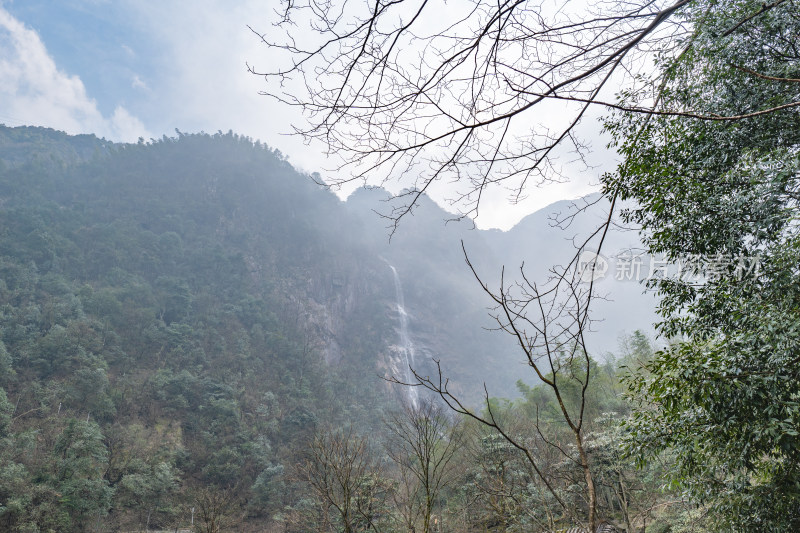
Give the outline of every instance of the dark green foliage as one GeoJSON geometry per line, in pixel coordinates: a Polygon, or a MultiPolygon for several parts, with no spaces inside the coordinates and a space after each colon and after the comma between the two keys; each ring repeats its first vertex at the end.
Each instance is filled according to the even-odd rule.
{"type": "MultiPolygon", "coordinates": [[[[362,329],[352,328],[342,342],[345,356],[337,367],[326,367],[319,352],[320,340],[303,319],[307,300],[316,296],[308,281],[321,278],[320,265],[338,263],[350,270],[352,243],[342,245],[348,221],[337,216],[340,200],[293,171],[279,154],[236,135],[184,135],[147,144],[114,145],[86,137],[69,137],[45,129],[0,129],[0,157],[8,159],[0,178],[0,466],[0,530],[85,531],[101,526],[127,529],[164,528],[185,524],[195,493],[214,500],[225,494],[229,514],[252,520],[266,520],[290,502],[284,472],[304,450],[304,443],[319,422],[342,418],[345,406],[373,398],[355,419],[378,419],[381,401],[375,358],[392,323],[365,321],[362,329]],[[368,363],[369,372],[350,370],[368,363]]],[[[384,315],[353,301],[352,312],[361,317],[384,315]]]]}
{"type": "MultiPolygon", "coordinates": [[[[0,531],[83,531],[169,529],[188,524],[193,506],[197,525],[247,531],[278,523],[304,532],[326,515],[297,469],[308,461],[309,446],[325,428],[349,428],[371,454],[369,472],[359,479],[352,530],[378,527],[398,531],[410,524],[455,531],[537,531],[567,524],[519,454],[495,435],[444,417],[430,450],[433,457],[456,450],[440,488],[422,507],[414,475],[401,476],[402,459],[380,455],[391,433],[380,426],[384,410],[397,404],[387,384],[377,377],[387,371],[381,356],[396,339],[395,293],[390,270],[375,250],[380,250],[407,275],[407,301],[416,314],[413,325],[428,327],[420,336],[432,346],[451,343],[448,350],[492,355],[498,347],[483,336],[458,338],[453,332],[468,330],[480,306],[466,289],[467,279],[452,274],[462,260],[459,248],[432,253],[426,261],[376,245],[377,235],[343,209],[339,200],[290,168],[277,153],[233,135],[183,135],[148,144],[113,146],[94,155],[45,166],[23,156],[0,176],[0,531]],[[462,428],[467,436],[451,447],[462,428]]],[[[619,439],[617,419],[627,413],[619,391],[615,365],[593,362],[587,419],[591,453],[597,458],[604,516],[622,523],[625,516],[642,521],[660,477],[656,469],[642,482],[631,476],[633,465],[611,445],[619,439]],[[615,488],[621,483],[630,496],[623,511],[615,488]]],[[[550,473],[559,477],[559,495],[577,509],[584,507],[570,434],[561,424],[553,398],[540,387],[520,385],[521,400],[493,400],[494,412],[542,457],[550,473]],[[536,425],[558,440],[567,457],[539,439],[536,425]]],[[[480,362],[462,355],[453,372],[457,378],[478,377],[498,359],[484,355],[480,362]]],[[[74,138],[41,132],[37,153],[68,153],[74,138]]],[[[640,335],[631,342],[638,359],[650,360],[649,343],[640,335]]],[[[487,380],[518,371],[511,365],[485,372],[487,380]]],[[[563,389],[566,402],[577,402],[578,390],[568,381],[563,389]]],[[[431,250],[442,246],[429,234],[431,250]]]]}
{"type": "Polygon", "coordinates": [[[695,27],[685,53],[661,61],[657,83],[644,91],[622,95],[627,103],[638,101],[659,87],[659,111],[689,111],[696,116],[623,114],[607,122],[626,161],[605,180],[608,193],[632,202],[623,215],[642,229],[648,250],[677,263],[693,263],[694,269],[652,281],[661,296],[662,334],[680,340],[653,359],[630,385],[642,405],[631,422],[631,448],[645,460],[671,449],[675,456],[674,481],[689,490],[695,500],[711,506],[719,528],[740,531],[792,531],[800,528],[800,366],[798,362],[800,295],[798,213],[800,118],[796,105],[800,95],[800,57],[797,50],[800,28],[797,2],[787,1],[768,5],[749,0],[693,2],[681,13],[695,27]],[[759,115],[737,120],[699,120],[696,115],[733,117],[761,111],[759,115]]]}

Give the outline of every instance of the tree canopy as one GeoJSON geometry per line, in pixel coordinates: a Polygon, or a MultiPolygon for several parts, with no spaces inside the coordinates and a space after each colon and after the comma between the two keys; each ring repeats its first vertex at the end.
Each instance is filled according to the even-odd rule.
{"type": "Polygon", "coordinates": [[[625,160],[617,172],[605,178],[606,192],[631,201],[623,217],[641,227],[648,250],[669,260],[674,268],[652,284],[661,296],[662,334],[676,341],[653,360],[633,386],[643,404],[630,424],[634,450],[648,456],[669,449],[677,451],[675,479],[689,488],[697,499],[712,504],[733,528],[768,531],[797,529],[800,474],[797,468],[800,432],[798,334],[800,241],[797,229],[800,176],[800,58],[796,46],[800,38],[800,17],[795,3],[724,2],[695,2],[682,15],[696,22],[685,52],[676,57],[664,57],[650,85],[624,95],[624,102],[655,101],[656,117],[621,112],[607,123],[625,160]]]}

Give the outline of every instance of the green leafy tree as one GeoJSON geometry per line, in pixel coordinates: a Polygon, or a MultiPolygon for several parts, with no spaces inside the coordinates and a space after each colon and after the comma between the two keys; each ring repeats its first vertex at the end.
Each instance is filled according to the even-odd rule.
{"type": "Polygon", "coordinates": [[[141,469],[136,473],[131,473],[123,476],[118,487],[118,499],[125,505],[139,511],[140,519],[140,525],[144,525],[145,530],[149,530],[150,526],[158,522],[153,519],[155,514],[161,513],[167,515],[172,514],[172,508],[170,499],[177,490],[177,478],[176,473],[169,463],[161,462],[141,469]]]}
{"type": "Polygon", "coordinates": [[[623,218],[640,227],[649,253],[669,259],[676,266],[670,274],[651,282],[661,296],[661,334],[677,341],[658,354],[632,383],[633,394],[642,403],[630,422],[630,448],[646,460],[670,449],[675,453],[674,481],[687,488],[696,501],[712,506],[721,527],[751,531],[787,531],[800,529],[800,375],[798,310],[800,306],[800,238],[798,220],[800,179],[800,7],[792,0],[765,4],[749,0],[697,1],[688,4],[680,14],[692,30],[677,53],[662,55],[655,76],[639,90],[624,93],[620,107],[626,110],[607,121],[624,161],[617,172],[605,178],[606,193],[630,202],[623,218]]]}
{"type": "Polygon", "coordinates": [[[53,451],[55,460],[54,465],[53,480],[59,494],[59,502],[69,513],[74,530],[85,530],[91,521],[106,514],[109,510],[113,491],[103,476],[107,455],[102,433],[96,423],[70,419],[56,441],[53,451]]]}

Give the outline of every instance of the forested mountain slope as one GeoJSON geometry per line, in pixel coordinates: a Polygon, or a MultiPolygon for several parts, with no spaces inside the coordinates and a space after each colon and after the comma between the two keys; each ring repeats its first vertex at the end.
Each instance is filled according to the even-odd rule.
{"type": "Polygon", "coordinates": [[[430,358],[439,358],[466,398],[479,398],[483,380],[495,396],[514,395],[513,383],[524,373],[511,339],[486,331],[485,303],[464,264],[459,239],[466,238],[480,265],[492,268],[497,254],[486,241],[492,233],[471,231],[465,223],[443,226],[443,211],[427,199],[390,242],[384,227],[373,223],[369,204],[381,191],[361,191],[345,203],[296,171],[275,151],[234,134],[188,135],[118,146],[90,136],[72,137],[42,128],[0,128],[0,483],[0,529],[80,531],[101,517],[117,526],[172,523],[189,509],[183,502],[224,495],[253,520],[273,515],[295,498],[285,471],[298,461],[312,432],[320,425],[346,423],[365,428],[380,421],[385,406],[396,406],[403,393],[379,378],[397,368],[397,294],[389,262],[402,278],[419,371],[431,369],[430,358]]]}
{"type": "Polygon", "coordinates": [[[1,479],[4,529],[26,521],[44,530],[82,530],[88,522],[114,508],[116,520],[127,521],[126,507],[152,512],[152,524],[175,510],[163,507],[173,493],[225,486],[260,515],[281,507],[281,472],[302,450],[298,443],[319,424],[344,419],[366,425],[391,398],[379,379],[376,358],[394,328],[382,294],[393,296],[391,280],[378,260],[366,258],[348,243],[339,200],[294,172],[278,154],[233,135],[192,135],[147,144],[114,146],[106,154],[80,152],[83,140],[31,129],[3,132],[20,140],[14,166],[7,165],[0,180],[0,298],[3,430],[1,479]],[[340,334],[335,355],[325,336],[340,334]],[[57,156],[76,152],[83,157],[66,161],[57,156]]]}

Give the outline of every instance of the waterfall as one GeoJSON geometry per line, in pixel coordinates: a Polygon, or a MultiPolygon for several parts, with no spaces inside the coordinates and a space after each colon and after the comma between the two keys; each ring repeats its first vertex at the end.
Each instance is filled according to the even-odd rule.
{"type": "MultiPolygon", "coordinates": [[[[415,364],[415,353],[413,344],[410,338],[408,327],[408,315],[405,308],[402,286],[399,276],[394,266],[388,264],[393,273],[396,295],[396,304],[399,320],[399,327],[398,331],[399,339],[399,349],[402,355],[405,374],[405,381],[410,384],[415,380],[411,369],[415,364]]],[[[418,408],[419,400],[417,387],[406,387],[408,400],[414,409],[418,408]]]]}

